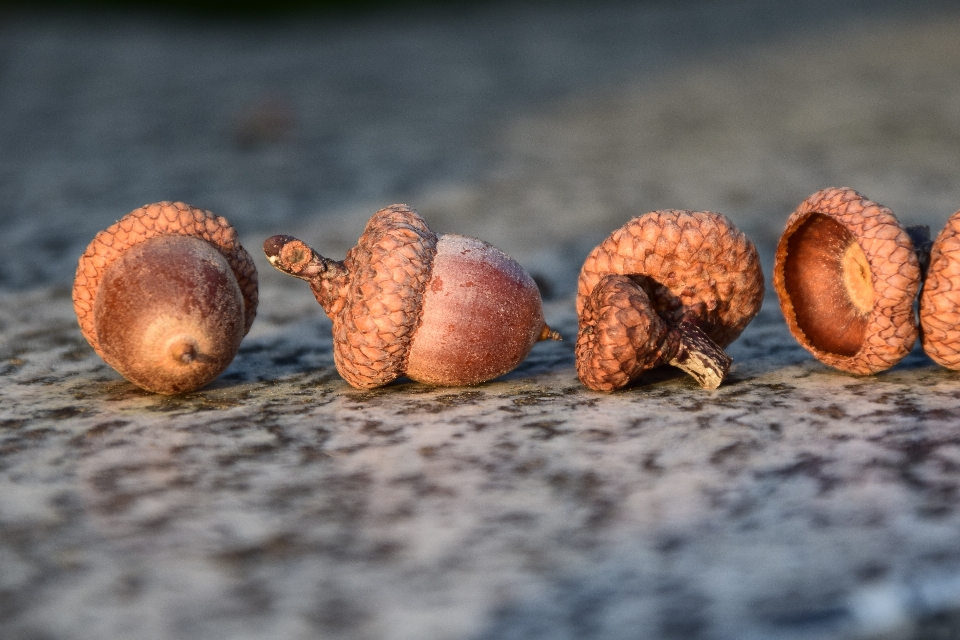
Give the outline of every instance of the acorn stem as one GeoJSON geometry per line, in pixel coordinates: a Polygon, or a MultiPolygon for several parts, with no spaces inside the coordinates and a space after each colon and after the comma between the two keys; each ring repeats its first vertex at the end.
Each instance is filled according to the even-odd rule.
{"type": "Polygon", "coordinates": [[[347,270],[343,262],[324,258],[302,241],[291,236],[281,235],[276,235],[267,239],[263,246],[264,252],[271,264],[279,270],[292,276],[308,281],[314,281],[324,279],[332,279],[347,274],[347,270]]]}
{"type": "Polygon", "coordinates": [[[670,330],[671,336],[664,342],[670,344],[664,354],[664,359],[667,363],[684,371],[696,380],[703,388],[716,389],[722,382],[732,363],[732,359],[695,324],[687,321],[682,321],[670,330]]]}

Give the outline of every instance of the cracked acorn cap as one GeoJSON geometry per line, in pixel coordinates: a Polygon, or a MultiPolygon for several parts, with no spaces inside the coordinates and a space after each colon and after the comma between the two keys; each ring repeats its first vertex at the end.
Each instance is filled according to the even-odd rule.
{"type": "Polygon", "coordinates": [[[83,335],[101,358],[131,382],[147,390],[165,395],[198,389],[212,381],[230,364],[255,317],[258,299],[257,272],[251,257],[237,241],[235,230],[224,218],[180,202],[161,202],[138,208],[95,236],[79,260],[73,288],[74,309],[83,335]]]}
{"type": "Polygon", "coordinates": [[[788,328],[801,345],[824,364],[851,373],[863,375],[877,373],[893,366],[909,353],[917,337],[917,323],[913,306],[921,280],[920,262],[909,234],[889,208],[871,201],[850,188],[827,188],[809,196],[788,219],[776,251],[773,281],[788,328]]]}
{"type": "Polygon", "coordinates": [[[721,349],[734,341],[760,310],[764,293],[763,276],[757,252],[752,242],[721,213],[661,209],[634,218],[609,236],[589,254],[581,270],[578,286],[577,310],[580,321],[576,351],[577,372],[582,382],[593,390],[610,391],[623,387],[646,371],[661,364],[671,364],[689,373],[705,388],[717,388],[730,367],[730,359],[721,349]]]}
{"type": "Polygon", "coordinates": [[[938,364],[951,369],[960,369],[960,211],[956,211],[950,218],[930,248],[929,265],[920,298],[920,310],[921,340],[924,351],[938,364]]]}
{"type": "Polygon", "coordinates": [[[315,297],[333,322],[334,361],[339,374],[351,385],[360,389],[382,386],[402,375],[429,385],[452,386],[479,384],[513,370],[527,355],[538,340],[560,338],[544,321],[539,290],[527,272],[505,253],[483,241],[454,234],[435,235],[417,213],[405,205],[395,204],[378,211],[369,221],[355,248],[350,249],[342,262],[323,258],[301,240],[281,234],[265,240],[264,251],[270,263],[281,271],[309,282],[315,297]]]}

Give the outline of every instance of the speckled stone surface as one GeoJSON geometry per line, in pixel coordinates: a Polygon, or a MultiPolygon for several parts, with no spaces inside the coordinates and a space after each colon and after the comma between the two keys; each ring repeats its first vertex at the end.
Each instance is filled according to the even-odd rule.
{"type": "Polygon", "coordinates": [[[799,2],[786,9],[747,3],[567,5],[549,10],[485,4],[481,9],[221,24],[175,17],[8,14],[0,26],[0,318],[0,637],[7,639],[575,639],[958,638],[960,629],[960,374],[939,367],[917,349],[890,371],[865,379],[827,369],[792,341],[773,297],[729,351],[735,362],[725,385],[706,392],[682,375],[660,368],[626,391],[603,395],[579,385],[573,367],[575,273],[589,248],[632,214],[665,207],[720,210],[755,239],[767,269],[783,221],[805,196],[829,185],[850,185],[913,223],[939,228],[960,202],[960,11],[948,3],[919,3],[906,14],[894,3],[799,2]],[[349,388],[334,370],[329,325],[305,284],[271,270],[257,247],[271,233],[295,233],[330,257],[342,257],[374,210],[392,202],[410,203],[438,230],[474,234],[499,245],[533,272],[547,295],[545,319],[568,339],[539,345],[516,372],[478,387],[435,389],[404,381],[371,392],[349,388]],[[83,340],[69,300],[75,261],[94,234],[137,206],[162,199],[182,200],[230,218],[261,270],[261,310],[233,365],[210,387],[177,398],[140,392],[109,369],[83,340]]]}

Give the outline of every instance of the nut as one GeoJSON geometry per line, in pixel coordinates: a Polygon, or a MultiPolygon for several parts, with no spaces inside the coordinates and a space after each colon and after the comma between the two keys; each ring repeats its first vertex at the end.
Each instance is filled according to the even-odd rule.
{"type": "Polygon", "coordinates": [[[256,269],[249,255],[236,240],[236,232],[225,219],[182,203],[161,202],[138,208],[96,235],[79,260],[73,290],[74,307],[82,333],[97,353],[126,379],[147,390],[166,395],[190,391],[208,384],[228,366],[255,317],[258,297],[256,269]]]}
{"type": "Polygon", "coordinates": [[[686,370],[705,388],[717,388],[731,364],[721,349],[735,340],[760,309],[764,291],[762,271],[754,244],[725,217],[719,213],[675,210],[660,210],[635,217],[597,246],[588,256],[582,268],[578,286],[577,308],[580,324],[577,346],[577,371],[582,382],[594,390],[610,391],[624,386],[650,368],[666,362],[686,370]]]}
{"type": "Polygon", "coordinates": [[[370,220],[358,242],[341,263],[324,258],[299,239],[282,235],[271,237],[264,244],[265,255],[277,269],[309,282],[313,293],[333,322],[334,361],[339,373],[351,385],[360,389],[382,386],[402,375],[423,383],[444,386],[471,385],[495,378],[517,367],[538,340],[560,337],[544,323],[539,290],[523,268],[500,250],[480,240],[452,234],[435,235],[417,213],[405,205],[396,204],[378,211],[370,220]]]}

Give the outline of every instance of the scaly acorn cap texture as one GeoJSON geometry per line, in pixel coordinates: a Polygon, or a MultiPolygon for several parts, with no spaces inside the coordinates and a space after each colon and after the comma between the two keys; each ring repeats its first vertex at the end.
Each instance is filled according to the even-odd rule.
{"type": "Polygon", "coordinates": [[[764,292],[763,275],[755,245],[721,213],[660,209],[634,218],[610,235],[587,256],[579,277],[577,303],[580,326],[577,353],[577,367],[581,380],[593,389],[606,391],[619,388],[651,366],[667,362],[685,369],[705,387],[716,388],[731,363],[721,349],[735,340],[760,309],[764,292]],[[668,330],[655,358],[637,351],[657,343],[661,321],[668,330]],[[633,285],[621,279],[608,282],[609,291],[597,292],[598,285],[609,275],[628,275],[633,285]],[[595,339],[609,342],[604,352],[594,354],[591,346],[595,339]],[[696,360],[705,367],[697,373],[687,366],[696,360]],[[628,308],[644,298],[643,307],[628,308]],[[707,359],[692,355],[698,349],[707,359]],[[694,350],[679,347],[683,341],[694,350]],[[614,308],[602,309],[612,303],[614,308]]]}
{"type": "Polygon", "coordinates": [[[402,375],[423,383],[443,386],[476,384],[504,374],[518,365],[538,339],[560,339],[543,321],[541,297],[532,278],[512,258],[483,241],[454,234],[436,235],[416,212],[405,205],[395,204],[378,211],[369,221],[355,248],[350,249],[342,263],[319,255],[303,241],[280,234],[264,241],[264,252],[273,266],[292,276],[308,281],[318,302],[333,322],[334,362],[339,373],[350,385],[361,389],[382,386],[402,375]]]}
{"type": "Polygon", "coordinates": [[[646,371],[662,364],[669,364],[687,372],[704,388],[718,388],[733,361],[691,320],[683,320],[673,326],[667,324],[653,309],[652,303],[644,288],[649,281],[636,282],[636,276],[605,275],[593,289],[582,310],[576,350],[576,362],[579,379],[589,388],[599,391],[611,391],[624,387],[646,371]]]}
{"type": "Polygon", "coordinates": [[[610,274],[605,276],[593,287],[582,308],[580,318],[581,327],[591,327],[586,331],[582,331],[576,345],[576,358],[581,379],[587,386],[595,390],[608,391],[623,387],[639,375],[662,361],[659,348],[668,333],[667,325],[652,309],[649,298],[640,286],[628,277],[610,274]]]}
{"type": "Polygon", "coordinates": [[[339,374],[355,388],[372,388],[384,385],[402,375],[407,361],[410,340],[419,322],[422,296],[431,275],[431,267],[439,238],[417,213],[405,205],[396,204],[380,210],[368,222],[356,246],[350,249],[342,262],[320,257],[305,243],[290,236],[273,236],[264,243],[264,251],[271,263],[280,270],[308,281],[315,297],[332,321],[334,362],[339,374]]]}
{"type": "Polygon", "coordinates": [[[908,354],[918,335],[914,304],[921,281],[920,264],[911,238],[890,209],[872,201],[850,188],[826,188],[809,196],[789,218],[776,250],[773,281],[788,328],[801,345],[824,364],[853,374],[868,375],[890,368],[908,354]]]}
{"type": "Polygon", "coordinates": [[[938,364],[951,369],[960,369],[960,210],[951,216],[931,247],[929,267],[920,298],[921,341],[925,352],[938,364]]]}
{"type": "Polygon", "coordinates": [[[357,245],[349,250],[343,262],[344,273],[341,278],[313,280],[311,286],[317,299],[334,321],[333,326],[334,360],[339,373],[351,385],[360,388],[371,388],[391,382],[404,371],[411,337],[417,326],[421,310],[420,300],[430,278],[438,237],[415,211],[404,205],[393,205],[379,211],[369,220],[357,245]]]}
{"type": "Polygon", "coordinates": [[[180,202],[166,201],[143,206],[131,212],[109,227],[99,232],[90,243],[79,260],[73,287],[74,309],[83,335],[99,355],[109,364],[114,365],[101,348],[94,319],[94,307],[100,282],[108,266],[127,249],[160,235],[179,235],[199,238],[213,245],[231,267],[240,289],[244,304],[244,336],[249,330],[256,315],[258,299],[258,282],[256,269],[251,257],[237,241],[236,231],[224,218],[180,202]]]}

